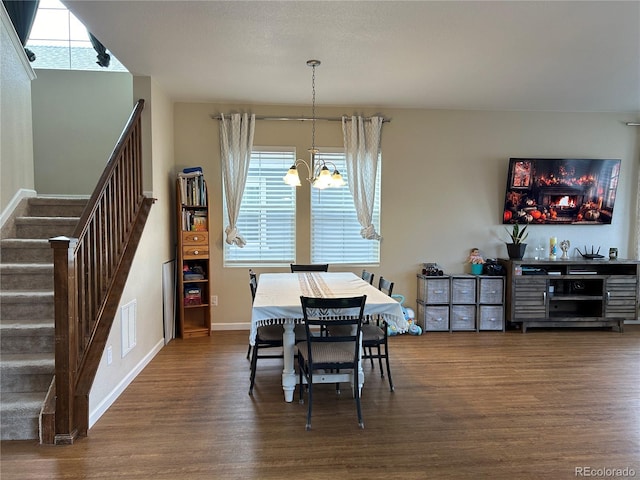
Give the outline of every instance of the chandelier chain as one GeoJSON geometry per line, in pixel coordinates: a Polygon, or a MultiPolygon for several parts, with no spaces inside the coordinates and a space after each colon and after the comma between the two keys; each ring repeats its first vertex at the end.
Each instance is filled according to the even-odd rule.
{"type": "Polygon", "coordinates": [[[316,99],[315,84],[315,70],[316,66],[315,63],[312,67],[312,150],[316,151],[315,150],[315,116],[316,118],[315,111],[315,103],[316,99]]]}

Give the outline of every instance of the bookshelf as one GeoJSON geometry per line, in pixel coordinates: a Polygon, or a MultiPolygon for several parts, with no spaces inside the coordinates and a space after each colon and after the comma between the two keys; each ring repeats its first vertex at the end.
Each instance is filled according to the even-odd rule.
{"type": "Polygon", "coordinates": [[[176,178],[177,244],[177,266],[178,270],[177,281],[177,337],[188,338],[202,336],[209,336],[211,332],[210,291],[209,223],[209,207],[207,186],[201,168],[184,169],[176,178]]]}

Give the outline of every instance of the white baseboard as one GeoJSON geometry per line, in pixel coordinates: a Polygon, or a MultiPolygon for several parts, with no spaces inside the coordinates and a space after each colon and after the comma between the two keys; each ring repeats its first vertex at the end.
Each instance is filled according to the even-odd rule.
{"type": "Polygon", "coordinates": [[[243,330],[250,331],[250,323],[216,323],[212,325],[212,330],[216,331],[230,330],[228,331],[237,330],[243,330]]]}
{"type": "Polygon", "coordinates": [[[117,399],[127,387],[137,376],[151,361],[164,346],[164,339],[161,339],[145,357],[129,373],[115,388],[93,411],[90,407],[89,424],[90,429],[117,399]]]}
{"type": "Polygon", "coordinates": [[[2,213],[0,217],[0,228],[4,226],[11,216],[22,200],[27,198],[36,197],[38,193],[34,190],[26,189],[19,189],[14,195],[2,213]]]}

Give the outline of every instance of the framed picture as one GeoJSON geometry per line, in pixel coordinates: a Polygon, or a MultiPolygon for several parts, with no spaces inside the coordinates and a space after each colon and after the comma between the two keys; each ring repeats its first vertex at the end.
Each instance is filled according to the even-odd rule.
{"type": "Polygon", "coordinates": [[[521,161],[512,162],[511,183],[510,188],[517,189],[525,189],[530,187],[532,179],[531,161],[523,160],[521,161]]]}

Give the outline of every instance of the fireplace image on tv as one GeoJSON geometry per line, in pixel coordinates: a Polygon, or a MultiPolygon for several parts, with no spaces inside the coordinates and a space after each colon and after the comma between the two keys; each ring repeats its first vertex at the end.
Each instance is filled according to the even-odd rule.
{"type": "Polygon", "coordinates": [[[510,158],[503,215],[503,224],[611,224],[620,169],[620,159],[554,159],[510,158]]]}

